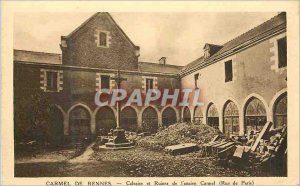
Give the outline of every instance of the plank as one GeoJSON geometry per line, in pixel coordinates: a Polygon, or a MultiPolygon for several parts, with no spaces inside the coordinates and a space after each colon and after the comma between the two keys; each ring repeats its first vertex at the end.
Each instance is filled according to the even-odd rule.
{"type": "Polygon", "coordinates": [[[229,142],[225,144],[221,146],[220,145],[217,149],[217,152],[219,152],[229,147],[234,145],[236,143],[234,142],[229,142]]]}
{"type": "Polygon", "coordinates": [[[267,132],[268,132],[273,124],[272,122],[268,121],[264,126],[260,133],[259,134],[251,148],[251,151],[254,152],[258,146],[260,142],[260,141],[266,133],[267,132]]]}
{"type": "Polygon", "coordinates": [[[241,159],[243,157],[244,149],[246,147],[242,146],[237,146],[237,147],[233,155],[233,157],[240,158],[241,159]]]}
{"type": "Polygon", "coordinates": [[[218,157],[221,159],[225,159],[233,155],[237,147],[235,145],[231,145],[233,146],[228,147],[225,149],[219,152],[218,153],[218,157]]]}

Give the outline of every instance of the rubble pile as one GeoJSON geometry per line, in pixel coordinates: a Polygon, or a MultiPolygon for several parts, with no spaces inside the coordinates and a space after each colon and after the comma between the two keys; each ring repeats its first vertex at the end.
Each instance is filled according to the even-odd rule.
{"type": "Polygon", "coordinates": [[[217,130],[207,125],[198,125],[182,123],[178,123],[172,125],[165,129],[159,132],[152,136],[147,136],[143,138],[137,140],[137,145],[152,150],[162,150],[167,146],[175,145],[185,143],[195,143],[199,145],[209,142],[214,136],[218,135],[222,138],[225,139],[224,135],[219,132],[219,130],[217,130]]]}
{"type": "Polygon", "coordinates": [[[271,129],[272,125],[272,122],[267,122],[261,131],[250,131],[246,136],[238,137],[234,137],[229,140],[221,139],[217,140],[215,139],[203,145],[202,146],[203,151],[206,156],[212,156],[218,158],[219,163],[231,164],[241,166],[252,166],[260,167],[267,170],[271,170],[278,171],[274,174],[282,175],[286,174],[287,145],[287,128],[285,127],[275,129],[271,129]]]}

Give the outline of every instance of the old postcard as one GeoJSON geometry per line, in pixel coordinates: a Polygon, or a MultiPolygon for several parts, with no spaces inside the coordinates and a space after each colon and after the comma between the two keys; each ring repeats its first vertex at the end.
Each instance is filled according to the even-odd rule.
{"type": "Polygon", "coordinates": [[[180,186],[203,185],[299,185],[299,18],[298,1],[225,2],[221,4],[217,2],[134,2],[13,2],[3,2],[2,33],[2,163],[1,184],[5,185],[88,186],[125,185],[135,186],[148,185],[176,185],[180,186]]]}

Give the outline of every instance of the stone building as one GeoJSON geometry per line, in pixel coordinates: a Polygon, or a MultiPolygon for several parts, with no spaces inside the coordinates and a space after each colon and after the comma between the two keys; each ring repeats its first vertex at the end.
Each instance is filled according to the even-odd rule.
{"type": "MultiPolygon", "coordinates": [[[[139,61],[140,48],[134,44],[108,13],[96,13],[71,33],[67,36],[62,36],[60,46],[63,54],[43,53],[39,52],[19,50],[14,50],[14,95],[20,95],[25,91],[39,90],[51,98],[51,102],[54,106],[51,114],[54,119],[53,125],[59,125],[58,129],[66,136],[78,134],[89,135],[95,135],[105,133],[116,126],[116,108],[110,106],[98,107],[95,103],[94,98],[97,91],[102,88],[116,89],[115,81],[111,79],[119,70],[122,77],[128,79],[120,85],[129,93],[135,89],[140,89],[145,93],[147,89],[180,89],[187,88],[200,89],[204,107],[194,107],[190,106],[182,107],[168,105],[164,106],[154,103],[149,106],[141,106],[135,105],[125,106],[121,102],[121,124],[126,130],[155,132],[161,127],[180,121],[190,122],[195,121],[215,127],[227,134],[241,135],[253,128],[257,129],[264,125],[265,121],[273,121],[276,128],[287,123],[287,68],[286,45],[286,17],[284,12],[245,33],[222,45],[206,44],[203,49],[204,55],[183,67],[168,64],[167,60],[164,56],[156,63],[143,62],[139,61]]],[[[19,101],[15,99],[15,103],[19,101]]]]}
{"type": "Polygon", "coordinates": [[[202,122],[215,127],[227,134],[243,134],[252,129],[258,129],[262,127],[267,120],[274,122],[274,126],[277,127],[287,124],[287,56],[286,17],[284,12],[222,45],[206,44],[203,49],[205,55],[186,65],[180,72],[182,88],[192,87],[201,88],[204,106],[195,108],[190,107],[183,108],[183,113],[187,113],[186,117],[202,121],[202,122]]]}

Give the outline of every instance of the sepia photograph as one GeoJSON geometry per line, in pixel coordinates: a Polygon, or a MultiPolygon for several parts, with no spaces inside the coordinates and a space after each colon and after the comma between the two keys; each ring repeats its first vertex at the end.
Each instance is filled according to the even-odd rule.
{"type": "Polygon", "coordinates": [[[287,71],[288,67],[287,44],[290,40],[287,36],[287,12],[280,12],[56,12],[18,12],[14,13],[13,34],[13,100],[14,172],[14,177],[207,177],[288,177],[288,140],[287,128],[288,114],[287,71]]]}
{"type": "Polygon", "coordinates": [[[147,186],[268,185],[299,185],[299,118],[300,107],[299,96],[299,27],[299,1],[225,1],[221,3],[215,1],[171,2],[137,1],[133,2],[109,1],[5,1],[0,3],[1,15],[1,88],[1,136],[0,185],[73,186],[147,186]]]}

